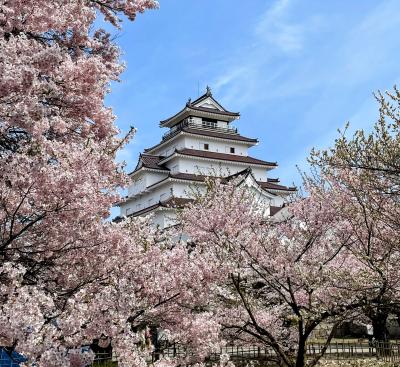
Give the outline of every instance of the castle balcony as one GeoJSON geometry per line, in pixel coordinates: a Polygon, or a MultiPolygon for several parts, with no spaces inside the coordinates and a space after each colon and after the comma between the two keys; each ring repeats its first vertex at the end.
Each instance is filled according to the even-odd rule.
{"type": "Polygon", "coordinates": [[[162,141],[166,140],[183,130],[184,128],[188,128],[193,129],[204,131],[210,131],[227,134],[238,134],[238,130],[236,128],[226,127],[228,128],[218,127],[217,124],[209,121],[202,121],[198,122],[191,118],[187,118],[178,124],[174,126],[166,133],[162,137],[162,141]]]}

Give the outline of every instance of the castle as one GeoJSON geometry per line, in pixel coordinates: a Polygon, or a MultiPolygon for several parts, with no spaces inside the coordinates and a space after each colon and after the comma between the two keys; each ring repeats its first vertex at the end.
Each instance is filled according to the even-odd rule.
{"type": "Polygon", "coordinates": [[[202,190],[206,177],[217,176],[226,181],[236,177],[238,184],[244,184],[253,190],[265,204],[266,214],[270,216],[279,216],[288,195],[297,189],[281,185],[278,179],[269,177],[269,172],[277,167],[277,163],[263,160],[249,156],[248,149],[257,144],[259,140],[242,136],[232,124],[240,118],[240,114],[226,110],[213,96],[208,86],[206,93],[193,101],[189,100],[183,108],[174,115],[160,122],[160,127],[169,129],[158,144],[145,150],[140,156],[136,168],[129,175],[131,180],[128,190],[128,195],[119,203],[121,216],[139,216],[153,213],[153,223],[163,228],[173,225],[176,217],[176,211],[192,200],[194,186],[202,190]]]}

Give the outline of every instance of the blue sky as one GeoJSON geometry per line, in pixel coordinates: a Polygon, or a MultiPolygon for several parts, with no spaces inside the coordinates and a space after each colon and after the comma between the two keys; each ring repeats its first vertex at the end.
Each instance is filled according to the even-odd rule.
{"type": "Polygon", "coordinates": [[[377,117],[377,106],[372,91],[391,89],[400,79],[400,49],[399,45],[400,1],[290,0],[160,0],[160,9],[140,15],[134,23],[124,22],[122,31],[114,32],[127,66],[120,83],[114,84],[106,102],[118,116],[117,125],[125,132],[133,124],[138,130],[134,139],[118,158],[127,162],[127,171],[135,167],[140,151],[159,142],[163,131],[158,126],[159,121],[168,117],[182,108],[189,97],[197,98],[199,85],[201,95],[207,84],[211,86],[214,95],[228,110],[241,112],[241,119],[235,123],[242,135],[259,138],[259,145],[251,149],[251,156],[278,162],[279,168],[270,173],[270,177],[280,177],[284,184],[300,183],[296,166],[305,167],[305,160],[312,147],[328,147],[337,135],[337,129],[343,127],[346,121],[350,121],[352,128],[370,128],[377,117]]]}

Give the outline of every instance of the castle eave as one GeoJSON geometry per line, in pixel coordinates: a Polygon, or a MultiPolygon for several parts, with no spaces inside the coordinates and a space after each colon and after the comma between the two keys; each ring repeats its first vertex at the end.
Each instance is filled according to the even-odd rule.
{"type": "Polygon", "coordinates": [[[250,147],[258,144],[258,139],[252,138],[248,138],[238,134],[231,134],[216,132],[209,130],[189,128],[184,128],[176,132],[176,134],[172,134],[167,138],[163,140],[158,144],[144,150],[146,153],[150,153],[156,149],[161,147],[182,135],[189,136],[198,137],[200,136],[209,138],[210,140],[230,142],[234,141],[235,143],[244,145],[250,147]]]}
{"type": "Polygon", "coordinates": [[[239,165],[256,166],[260,166],[265,167],[271,169],[277,167],[277,162],[269,162],[261,160],[248,156],[244,156],[222,153],[190,149],[185,148],[180,150],[177,150],[169,156],[164,158],[159,164],[163,164],[175,157],[187,157],[193,159],[213,161],[224,161],[234,163],[239,165]]]}
{"type": "Polygon", "coordinates": [[[222,111],[215,109],[201,107],[187,106],[183,108],[183,109],[173,116],[165,120],[160,121],[160,127],[171,127],[182,121],[184,119],[189,116],[193,116],[218,119],[225,121],[232,121],[240,117],[240,113],[226,111],[222,111]]]}

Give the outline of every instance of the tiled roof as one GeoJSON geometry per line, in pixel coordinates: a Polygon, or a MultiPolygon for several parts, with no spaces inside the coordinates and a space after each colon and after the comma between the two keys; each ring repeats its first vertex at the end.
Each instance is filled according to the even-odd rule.
{"type": "Polygon", "coordinates": [[[187,108],[197,111],[200,111],[213,113],[222,115],[239,117],[240,115],[240,113],[227,111],[226,110],[222,111],[212,108],[200,107],[196,107],[191,105],[187,108]]]}
{"type": "Polygon", "coordinates": [[[162,202],[161,201],[161,206],[166,207],[181,208],[188,204],[188,203],[193,202],[193,199],[187,198],[172,197],[168,199],[162,202]]]}
{"type": "Polygon", "coordinates": [[[293,187],[289,187],[281,185],[275,183],[269,182],[258,181],[258,182],[263,189],[268,190],[268,189],[272,190],[291,191],[295,192],[297,188],[293,187]]]}
{"type": "Polygon", "coordinates": [[[270,209],[270,216],[274,216],[276,214],[282,209],[283,209],[283,205],[282,207],[273,206],[270,206],[269,211],[270,209]]]}
{"type": "Polygon", "coordinates": [[[169,177],[172,178],[176,179],[185,180],[197,181],[201,182],[205,180],[207,176],[201,175],[192,174],[186,173],[178,173],[176,174],[170,174],[169,177]]]}
{"type": "Polygon", "coordinates": [[[157,156],[145,154],[142,154],[141,157],[142,163],[144,167],[154,169],[168,170],[168,169],[159,165],[159,163],[161,160],[165,158],[166,157],[161,156],[157,156]]]}
{"type": "Polygon", "coordinates": [[[185,127],[181,130],[192,134],[207,136],[225,139],[255,143],[259,142],[258,141],[258,139],[245,137],[238,134],[225,133],[221,132],[214,131],[202,129],[198,129],[186,127],[185,127]]]}
{"type": "Polygon", "coordinates": [[[133,171],[129,173],[129,175],[137,171],[142,167],[152,169],[164,171],[168,172],[170,170],[169,169],[159,164],[160,161],[166,157],[147,154],[141,154],[139,160],[139,161],[136,167],[133,171]],[[142,163],[141,167],[140,163],[142,163]]]}
{"type": "Polygon", "coordinates": [[[208,98],[209,98],[217,104],[222,110],[227,111],[212,95],[211,91],[208,91],[201,96],[196,99],[189,104],[194,105],[195,105],[208,98]]]}
{"type": "MultiPolygon", "coordinates": [[[[194,181],[201,182],[205,181],[206,178],[212,176],[199,175],[184,173],[178,173],[176,174],[170,174],[169,177],[177,179],[194,181]]],[[[262,188],[267,190],[269,189],[287,191],[296,191],[296,188],[292,187],[288,187],[283,185],[280,185],[269,182],[261,181],[256,181],[262,188]]],[[[249,168],[237,173],[221,179],[223,181],[228,181],[231,179],[246,173],[249,171],[249,168]]]]}
{"type": "Polygon", "coordinates": [[[261,160],[248,156],[243,156],[230,154],[213,152],[208,151],[189,149],[185,148],[180,150],[176,150],[176,153],[183,155],[190,156],[220,160],[252,164],[267,166],[277,166],[277,162],[270,162],[261,160]]]}
{"type": "Polygon", "coordinates": [[[185,114],[189,114],[190,116],[190,111],[197,111],[210,113],[215,114],[222,116],[226,116],[235,118],[240,116],[240,113],[227,111],[223,111],[216,109],[201,107],[196,107],[192,105],[188,105],[174,115],[164,120],[160,120],[160,125],[161,127],[166,126],[167,123],[181,115],[185,114]]]}
{"type": "Polygon", "coordinates": [[[253,143],[258,143],[258,139],[245,137],[241,135],[237,134],[227,133],[222,132],[203,129],[199,129],[187,127],[183,127],[182,129],[177,130],[175,134],[170,135],[159,143],[151,147],[144,150],[146,152],[150,151],[169,140],[176,136],[181,132],[185,132],[191,134],[202,136],[212,137],[230,140],[235,141],[239,141],[253,143]]]}
{"type": "Polygon", "coordinates": [[[193,201],[193,199],[185,198],[173,197],[171,197],[164,201],[161,201],[153,205],[128,215],[128,217],[134,216],[132,217],[134,217],[142,215],[147,213],[159,207],[170,208],[182,208],[189,203],[193,201]]]}

